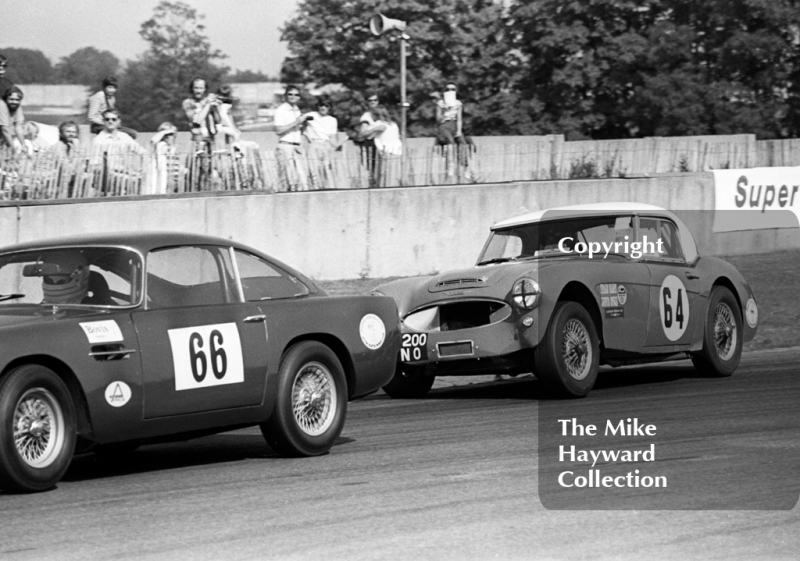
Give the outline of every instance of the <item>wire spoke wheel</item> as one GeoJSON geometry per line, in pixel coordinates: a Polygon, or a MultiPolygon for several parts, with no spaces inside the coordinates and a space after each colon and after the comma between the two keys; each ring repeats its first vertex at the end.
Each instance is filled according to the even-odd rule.
{"type": "Polygon", "coordinates": [[[735,352],[737,345],[737,329],[736,320],[734,314],[728,305],[721,301],[716,307],[714,313],[713,327],[714,333],[714,347],[719,357],[723,360],[730,360],[735,352]]]}
{"type": "Polygon", "coordinates": [[[51,465],[62,449],[65,437],[65,427],[64,414],[60,405],[52,393],[43,388],[32,388],[23,394],[17,403],[14,413],[13,424],[13,436],[17,451],[24,462],[28,465],[35,468],[42,468],[51,465]]]}
{"type": "Polygon", "coordinates": [[[561,349],[562,355],[568,374],[576,380],[582,380],[586,378],[590,371],[592,363],[592,349],[587,329],[581,322],[574,318],[567,321],[564,327],[561,345],[561,349]]]}
{"type": "Polygon", "coordinates": [[[312,362],[303,366],[296,377],[292,389],[292,411],[299,427],[307,434],[311,436],[316,436],[325,432],[332,424],[336,415],[337,399],[337,391],[333,376],[329,369],[319,362],[312,362]]]}

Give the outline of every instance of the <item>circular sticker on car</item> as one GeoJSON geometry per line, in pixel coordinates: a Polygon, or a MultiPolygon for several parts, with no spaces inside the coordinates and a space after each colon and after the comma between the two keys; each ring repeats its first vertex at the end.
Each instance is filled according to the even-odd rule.
{"type": "Polygon", "coordinates": [[[385,339],[386,331],[383,321],[376,314],[367,314],[361,320],[359,329],[361,338],[366,347],[374,350],[380,348],[385,339]]]}
{"type": "Polygon", "coordinates": [[[748,324],[751,328],[755,328],[758,322],[758,310],[757,305],[754,299],[750,298],[746,305],[746,319],[748,324]]]}
{"type": "Polygon", "coordinates": [[[662,282],[659,295],[659,306],[661,325],[665,335],[671,341],[678,341],[685,334],[689,321],[689,301],[685,287],[679,278],[673,275],[668,275],[662,282]]]}
{"type": "Polygon", "coordinates": [[[132,394],[131,388],[126,383],[117,381],[119,382],[113,382],[106,387],[105,394],[106,401],[113,407],[121,407],[128,403],[132,394]]]}

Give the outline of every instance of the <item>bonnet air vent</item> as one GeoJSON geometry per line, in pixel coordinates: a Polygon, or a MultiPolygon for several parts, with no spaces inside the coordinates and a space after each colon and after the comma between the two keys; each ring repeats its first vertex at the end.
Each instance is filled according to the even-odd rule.
{"type": "Polygon", "coordinates": [[[457,286],[465,284],[478,284],[486,282],[484,278],[461,278],[459,279],[452,279],[438,282],[435,286],[438,288],[448,286],[457,286]]]}

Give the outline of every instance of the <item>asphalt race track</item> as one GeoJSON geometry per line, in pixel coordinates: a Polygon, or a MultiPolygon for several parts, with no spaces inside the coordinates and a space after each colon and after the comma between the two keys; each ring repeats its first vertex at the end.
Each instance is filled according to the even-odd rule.
{"type": "Polygon", "coordinates": [[[495,380],[489,377],[440,380],[425,400],[393,400],[382,394],[351,403],[344,432],[329,456],[291,460],[277,458],[254,428],[177,444],[145,446],[130,454],[113,457],[88,454],[77,457],[58,489],[36,495],[0,495],[0,558],[5,561],[55,559],[499,559],[796,559],[800,548],[800,387],[800,349],[747,353],[732,379],[699,378],[688,362],[603,371],[597,388],[583,401],[547,402],[535,377],[495,380]],[[619,493],[635,510],[592,510],[618,507],[607,491],[584,489],[571,494],[567,510],[547,510],[540,501],[538,477],[552,481],[552,470],[539,468],[538,410],[562,405],[567,415],[581,418],[626,411],[632,403],[641,418],[661,415],[655,462],[641,469],[669,474],[677,489],[664,492],[624,489],[619,493]],[[748,510],[724,510],[727,499],[748,510]],[[709,480],[710,466],[722,466],[709,480]]]}

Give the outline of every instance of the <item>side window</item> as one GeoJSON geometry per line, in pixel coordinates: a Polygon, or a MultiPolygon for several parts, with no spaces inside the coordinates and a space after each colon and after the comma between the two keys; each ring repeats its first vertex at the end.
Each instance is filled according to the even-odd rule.
{"type": "Polygon", "coordinates": [[[308,294],[309,290],[303,283],[259,257],[237,249],[235,253],[236,261],[245,301],[249,302],[274,299],[288,298],[308,294]]]}
{"type": "Polygon", "coordinates": [[[663,244],[664,254],[661,256],[672,259],[684,259],[683,253],[681,248],[680,239],[677,227],[671,221],[662,220],[661,223],[660,233],[663,244]]]}
{"type": "Polygon", "coordinates": [[[235,301],[235,285],[228,249],[212,246],[184,246],[150,251],[147,260],[147,305],[149,309],[181,306],[212,305],[235,301]]]}
{"type": "Polygon", "coordinates": [[[644,258],[656,258],[661,257],[657,251],[657,244],[659,237],[659,220],[652,218],[640,218],[639,223],[639,231],[637,241],[642,244],[642,252],[644,258]]]}
{"type": "Polygon", "coordinates": [[[639,241],[644,243],[643,252],[645,257],[653,258],[676,259],[683,259],[678,230],[674,223],[668,220],[649,218],[640,218],[639,241]]]}

